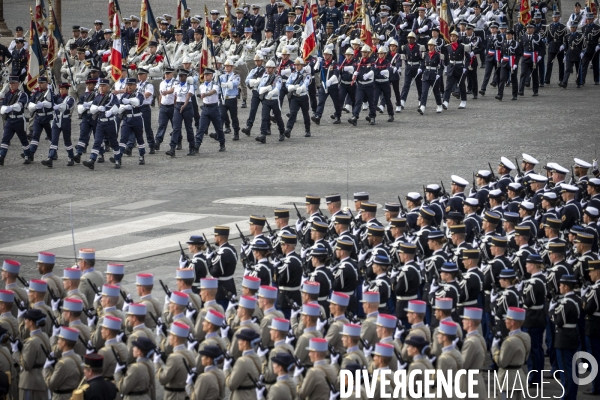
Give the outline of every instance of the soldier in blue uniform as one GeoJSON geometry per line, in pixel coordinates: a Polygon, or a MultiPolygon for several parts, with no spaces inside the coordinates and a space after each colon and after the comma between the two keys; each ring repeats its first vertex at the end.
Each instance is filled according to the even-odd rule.
{"type": "Polygon", "coordinates": [[[8,145],[16,133],[22,145],[25,160],[24,164],[30,164],[33,159],[29,151],[30,145],[27,139],[27,135],[25,131],[25,124],[23,112],[28,99],[27,94],[19,90],[19,75],[11,75],[9,78],[9,90],[3,98],[2,105],[0,109],[0,113],[5,121],[2,140],[0,146],[0,165],[4,165],[4,160],[8,151],[8,145]]]}
{"type": "Polygon", "coordinates": [[[215,128],[216,132],[215,138],[220,144],[219,152],[223,152],[226,150],[225,145],[225,139],[223,131],[223,125],[218,107],[219,90],[218,85],[215,85],[213,81],[213,75],[215,71],[212,69],[208,68],[204,70],[204,82],[199,87],[199,94],[203,104],[202,111],[200,118],[200,125],[195,137],[195,152],[198,152],[210,123],[212,123],[215,128]]]}
{"type": "Polygon", "coordinates": [[[305,137],[311,137],[310,127],[311,121],[309,113],[309,105],[308,90],[311,80],[311,75],[304,70],[305,62],[302,57],[298,57],[294,62],[295,66],[295,70],[291,73],[286,82],[286,86],[290,102],[290,112],[285,131],[283,135],[280,135],[279,141],[284,141],[284,136],[289,138],[292,130],[297,118],[298,111],[302,111],[305,129],[305,137]]]}
{"type": "Polygon", "coordinates": [[[538,96],[539,80],[539,72],[536,65],[543,60],[540,51],[542,44],[542,39],[539,34],[535,33],[535,27],[531,22],[526,26],[527,32],[521,36],[520,42],[523,50],[523,56],[521,62],[521,70],[518,95],[520,96],[524,96],[524,90],[525,86],[529,87],[529,80],[531,79],[533,83],[533,97],[538,96]]]}
{"type": "Polygon", "coordinates": [[[266,70],[263,65],[264,61],[264,57],[260,54],[256,54],[254,58],[255,67],[249,73],[246,79],[246,86],[251,89],[252,93],[250,103],[249,115],[246,123],[246,127],[241,129],[243,133],[249,136],[256,117],[256,113],[261,102],[260,96],[258,92],[258,87],[262,77],[266,70]]]}
{"type": "MultiPolygon", "coordinates": [[[[121,104],[119,107],[120,117],[122,121],[121,126],[120,151],[121,158],[124,151],[131,136],[135,136],[138,145],[139,157],[138,165],[145,165],[144,157],[145,153],[144,132],[144,125],[142,116],[141,105],[144,100],[144,95],[137,90],[137,78],[127,78],[125,92],[121,98],[121,104]]],[[[121,165],[120,160],[111,157],[110,161],[114,163],[117,170],[121,165]]]]}
{"type": "Polygon", "coordinates": [[[419,71],[421,68],[422,54],[425,50],[422,46],[416,43],[416,36],[414,32],[410,32],[407,36],[408,43],[401,47],[401,52],[405,66],[404,73],[405,73],[404,82],[401,93],[401,109],[405,109],[404,108],[412,82],[414,78],[417,90],[418,98],[422,98],[422,77],[419,71]]]}
{"type": "MultiPolygon", "coordinates": [[[[518,69],[519,60],[522,54],[522,47],[519,41],[514,39],[515,34],[514,30],[508,30],[506,33],[506,38],[502,43],[502,59],[499,64],[499,68],[500,72],[498,86],[498,92],[495,98],[501,101],[503,97],[506,82],[510,79],[512,90],[512,100],[517,100],[518,90],[517,67],[518,69]]],[[[505,191],[506,185],[511,182],[506,183],[506,181],[501,179],[503,188],[497,187],[505,191]]]]}
{"type": "Polygon", "coordinates": [[[32,125],[33,133],[30,146],[30,155],[33,157],[37,149],[42,131],[44,131],[49,139],[52,133],[53,105],[54,94],[51,87],[48,85],[48,81],[46,77],[38,77],[38,88],[32,93],[28,107],[29,110],[33,115],[34,120],[32,125]]]}
{"type": "Polygon", "coordinates": [[[337,63],[333,57],[333,52],[330,48],[326,48],[323,52],[323,59],[321,68],[324,73],[325,80],[319,88],[318,91],[318,102],[315,114],[311,119],[314,122],[319,126],[327,98],[331,97],[335,112],[330,118],[334,120],[333,124],[340,124],[341,110],[342,106],[339,100],[339,85],[340,71],[338,70],[337,63]]]}
{"type": "Polygon", "coordinates": [[[575,71],[577,88],[581,86],[582,79],[580,66],[581,60],[581,54],[584,47],[584,35],[577,31],[577,24],[571,22],[569,26],[570,33],[564,36],[563,42],[565,53],[565,62],[566,60],[564,78],[558,85],[566,89],[570,75],[575,71]]]}
{"type": "Polygon", "coordinates": [[[552,15],[553,23],[548,25],[545,36],[548,43],[547,49],[548,53],[545,78],[545,84],[550,84],[550,80],[552,75],[554,60],[556,59],[559,69],[558,73],[559,83],[563,81],[564,75],[564,49],[565,51],[564,40],[565,36],[568,35],[568,30],[566,26],[560,22],[560,12],[554,11],[552,15]]]}
{"type": "Polygon", "coordinates": [[[279,95],[282,85],[281,77],[275,73],[275,63],[270,59],[266,64],[266,70],[259,82],[258,89],[259,97],[262,103],[260,136],[255,139],[261,143],[266,143],[266,137],[270,129],[270,115],[272,111],[279,130],[280,141],[283,135],[284,137],[285,126],[281,117],[281,112],[279,100],[279,95]]]}
{"type": "Polygon", "coordinates": [[[342,12],[335,6],[336,2],[335,0],[328,0],[328,6],[326,7],[320,20],[322,26],[326,26],[328,22],[329,23],[333,23],[333,29],[336,30],[343,20],[342,12]]]}
{"type": "Polygon", "coordinates": [[[581,83],[585,85],[585,82],[590,63],[592,64],[594,84],[596,85],[600,84],[600,64],[599,60],[600,56],[600,46],[599,42],[600,36],[600,26],[594,23],[594,13],[586,13],[586,24],[582,27],[581,32],[584,38],[585,49],[581,57],[581,83]]]}
{"type": "Polygon", "coordinates": [[[75,99],[68,95],[68,91],[71,85],[68,83],[61,83],[59,87],[59,94],[54,99],[54,116],[52,126],[52,137],[48,157],[48,159],[41,162],[45,166],[52,168],[53,159],[55,159],[57,151],[61,131],[63,135],[63,139],[68,155],[68,159],[67,166],[74,166],[74,153],[71,138],[71,114],[75,104],[75,99]]]}
{"type": "Polygon", "coordinates": [[[424,114],[430,89],[432,90],[437,106],[436,113],[442,113],[442,98],[440,93],[441,77],[443,72],[442,57],[441,53],[437,51],[435,39],[430,39],[427,45],[429,50],[425,55],[420,68],[422,71],[422,85],[419,112],[422,116],[424,114]]]}
{"type": "Polygon", "coordinates": [[[214,226],[214,243],[217,248],[213,254],[213,252],[206,254],[207,259],[209,263],[209,272],[211,276],[218,279],[218,287],[216,297],[216,302],[226,309],[229,303],[229,298],[232,294],[236,294],[236,289],[233,277],[238,259],[237,253],[235,249],[228,241],[230,228],[226,226],[214,226]]]}
{"type": "Polygon", "coordinates": [[[444,46],[446,53],[446,66],[445,71],[447,76],[446,89],[443,97],[443,101],[442,105],[444,109],[448,108],[450,96],[454,86],[456,85],[459,89],[461,102],[458,109],[462,109],[466,108],[467,95],[464,76],[467,70],[466,65],[470,60],[467,54],[468,47],[462,44],[458,43],[458,33],[454,30],[450,35],[451,43],[444,46]]]}
{"type": "MultiPolygon", "coordinates": [[[[98,79],[86,79],[86,92],[79,97],[77,109],[78,117],[81,121],[79,125],[80,130],[78,142],[75,148],[76,152],[74,156],[74,160],[77,164],[81,162],[81,156],[87,149],[91,132],[95,133],[97,121],[89,111],[94,99],[97,94],[95,89],[98,79]]],[[[103,160],[103,155],[100,156],[103,160]]]]}
{"type": "Polygon", "coordinates": [[[356,89],[355,100],[352,115],[353,116],[347,121],[356,127],[357,122],[361,109],[363,103],[368,103],[369,109],[369,113],[366,119],[371,125],[375,125],[376,110],[374,92],[374,70],[372,61],[370,57],[371,49],[368,45],[364,45],[361,50],[361,55],[362,55],[354,73],[353,84],[356,84],[356,89]]]}
{"type": "Polygon", "coordinates": [[[11,75],[14,76],[18,76],[20,83],[24,81],[27,75],[28,53],[26,49],[24,48],[25,42],[24,38],[18,38],[14,39],[15,47],[12,52],[11,75]]]}
{"type": "Polygon", "coordinates": [[[99,94],[94,98],[93,103],[90,107],[90,111],[97,120],[97,123],[93,148],[88,161],[84,161],[83,165],[93,170],[96,160],[103,149],[102,144],[105,138],[107,138],[113,150],[114,158],[120,162],[121,157],[119,145],[117,137],[118,129],[116,118],[119,101],[116,95],[109,93],[109,79],[99,79],[99,94]]]}
{"type": "Polygon", "coordinates": [[[189,72],[183,68],[178,71],[179,80],[174,85],[174,102],[175,106],[173,116],[173,131],[170,144],[170,149],[165,154],[172,157],[175,157],[175,151],[181,135],[183,126],[185,127],[189,149],[188,155],[194,155],[196,151],[195,141],[193,127],[193,122],[194,114],[191,102],[191,98],[194,94],[193,78],[188,78],[189,72]]]}
{"type": "Polygon", "coordinates": [[[273,19],[272,26],[274,30],[273,38],[276,40],[281,36],[285,36],[284,29],[288,22],[288,17],[287,19],[288,12],[285,8],[285,4],[281,2],[277,2],[277,11],[273,15],[273,19]]]}
{"type": "Polygon", "coordinates": [[[239,140],[239,135],[240,127],[238,118],[237,99],[240,92],[239,88],[240,84],[240,76],[233,71],[234,67],[234,63],[228,59],[224,64],[225,72],[219,74],[219,84],[221,95],[221,101],[219,106],[219,110],[221,114],[221,119],[226,126],[230,127],[230,120],[228,114],[230,114],[234,132],[233,141],[239,140]]]}
{"type": "Polygon", "coordinates": [[[494,74],[492,85],[493,87],[499,78],[501,54],[504,39],[498,32],[498,26],[495,22],[489,25],[490,33],[486,38],[485,47],[486,54],[485,59],[485,69],[484,76],[479,93],[483,96],[485,95],[487,85],[493,72],[494,74]]]}

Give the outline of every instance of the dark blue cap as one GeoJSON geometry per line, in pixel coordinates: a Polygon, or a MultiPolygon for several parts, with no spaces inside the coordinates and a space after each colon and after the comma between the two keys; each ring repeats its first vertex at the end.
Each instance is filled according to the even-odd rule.
{"type": "Polygon", "coordinates": [[[110,83],[109,79],[101,78],[98,81],[98,83],[101,85],[109,85],[110,83]]]}
{"type": "Polygon", "coordinates": [[[387,255],[383,254],[378,254],[374,257],[373,262],[374,264],[383,265],[389,265],[391,264],[391,260],[390,259],[387,255]]]}
{"type": "Polygon", "coordinates": [[[527,257],[526,262],[527,263],[543,264],[543,260],[542,257],[538,254],[532,253],[527,257]]]}
{"type": "Polygon", "coordinates": [[[237,338],[251,342],[255,340],[256,339],[260,338],[260,336],[255,330],[251,329],[243,329],[241,332],[236,335],[237,338]]]}
{"type": "Polygon", "coordinates": [[[198,235],[194,235],[190,237],[190,239],[185,243],[190,244],[205,244],[205,240],[203,236],[198,235]]]}
{"type": "Polygon", "coordinates": [[[516,272],[512,269],[503,269],[499,275],[498,278],[501,279],[511,279],[516,277],[516,272]]]}
{"type": "Polygon", "coordinates": [[[444,233],[438,230],[431,230],[428,235],[428,239],[439,239],[444,238],[444,233]]]}
{"type": "Polygon", "coordinates": [[[126,80],[126,84],[137,84],[138,82],[137,78],[127,78],[126,80]]]}
{"type": "Polygon", "coordinates": [[[445,262],[442,266],[440,271],[443,272],[454,273],[458,272],[458,268],[456,264],[451,262],[445,262]]]}

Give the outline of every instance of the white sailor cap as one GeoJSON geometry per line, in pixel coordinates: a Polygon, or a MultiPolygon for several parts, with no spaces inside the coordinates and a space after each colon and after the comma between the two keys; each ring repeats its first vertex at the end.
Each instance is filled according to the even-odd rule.
{"type": "Polygon", "coordinates": [[[574,158],[575,165],[578,167],[585,168],[591,168],[592,166],[591,164],[585,161],[578,158],[574,158]]]}
{"type": "Polygon", "coordinates": [[[533,157],[525,153],[522,153],[522,157],[524,161],[530,164],[536,165],[539,164],[539,161],[533,157]]]}
{"type": "Polygon", "coordinates": [[[469,206],[476,207],[479,205],[479,200],[476,198],[470,197],[463,200],[464,205],[465,204],[468,204],[469,206]]]}
{"type": "Polygon", "coordinates": [[[459,186],[465,187],[469,184],[468,181],[462,178],[457,175],[451,175],[451,182],[459,186]]]}
{"type": "Polygon", "coordinates": [[[569,171],[568,170],[557,163],[554,163],[552,170],[554,173],[554,171],[559,173],[564,174],[566,175],[569,171]]]}
{"type": "Polygon", "coordinates": [[[477,177],[486,178],[490,177],[491,175],[491,171],[487,170],[479,170],[476,175],[477,177]]]}
{"type": "Polygon", "coordinates": [[[512,170],[516,169],[516,167],[509,159],[505,157],[501,157],[501,162],[500,164],[509,169],[512,170]]]}
{"type": "Polygon", "coordinates": [[[528,210],[533,210],[535,206],[532,202],[526,201],[524,201],[520,203],[520,207],[525,209],[528,210]]]}
{"type": "Polygon", "coordinates": [[[579,190],[580,189],[576,186],[568,184],[563,183],[560,185],[561,193],[564,192],[577,193],[579,190]]]}
{"type": "Polygon", "coordinates": [[[422,198],[421,194],[417,192],[409,192],[405,197],[406,200],[417,201],[417,200],[421,200],[422,198]]]}
{"type": "Polygon", "coordinates": [[[528,175],[531,179],[532,180],[536,182],[547,182],[548,180],[548,178],[544,176],[537,174],[530,174],[528,175]]]}
{"type": "Polygon", "coordinates": [[[589,215],[593,217],[598,217],[599,215],[599,210],[595,207],[594,207],[589,206],[585,208],[584,212],[589,215]]]}

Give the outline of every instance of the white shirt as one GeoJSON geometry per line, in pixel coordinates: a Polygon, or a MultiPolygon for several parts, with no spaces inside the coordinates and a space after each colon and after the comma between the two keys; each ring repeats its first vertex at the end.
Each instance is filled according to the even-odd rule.
{"type": "MultiPolygon", "coordinates": [[[[162,81],[159,86],[159,90],[160,92],[164,91],[169,90],[177,83],[174,79],[170,79],[169,81],[165,80],[162,81]]],[[[172,93],[173,94],[161,95],[161,104],[166,105],[173,105],[174,103],[174,94],[172,93]]]]}
{"type": "MultiPolygon", "coordinates": [[[[127,79],[123,78],[114,83],[114,88],[113,88],[115,91],[124,90],[126,86],[126,80],[127,79]]],[[[123,93],[119,94],[118,93],[117,98],[120,100],[122,97],[123,93]]]]}
{"type": "Polygon", "coordinates": [[[154,89],[153,85],[148,82],[148,80],[139,83],[139,92],[145,95],[145,93],[149,93],[152,95],[148,97],[144,97],[144,101],[143,101],[142,105],[148,105],[152,103],[152,99],[154,94],[154,89]]]}
{"type": "Polygon", "coordinates": [[[217,93],[214,94],[203,98],[202,100],[204,104],[215,104],[218,102],[218,86],[213,85],[213,81],[207,83],[203,83],[199,85],[199,89],[200,95],[204,94],[211,91],[211,90],[216,89],[217,93]]]}
{"type": "Polygon", "coordinates": [[[173,93],[177,95],[176,100],[177,103],[182,103],[186,101],[187,94],[190,93],[193,97],[194,93],[194,86],[185,82],[186,81],[182,82],[179,81],[174,84],[175,89],[173,93]]]}

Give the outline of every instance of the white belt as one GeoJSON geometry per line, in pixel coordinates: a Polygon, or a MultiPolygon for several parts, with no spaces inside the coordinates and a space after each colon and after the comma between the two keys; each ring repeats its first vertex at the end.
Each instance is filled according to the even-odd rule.
{"type": "Polygon", "coordinates": [[[600,317],[600,312],[597,312],[593,313],[593,317],[594,316],[600,317]]]}
{"type": "Polygon", "coordinates": [[[439,68],[437,67],[431,67],[429,66],[425,68],[428,70],[436,70],[439,68]]]}
{"type": "Polygon", "coordinates": [[[379,82],[384,83],[389,82],[389,79],[385,78],[387,79],[375,79],[376,82],[379,82]]]}
{"type": "Polygon", "coordinates": [[[420,65],[420,62],[406,62],[407,65],[411,65],[412,66],[416,65],[420,65]]]}
{"type": "Polygon", "coordinates": [[[109,117],[111,118],[100,118],[99,121],[104,122],[113,121],[114,119],[114,117],[109,117]]]}
{"type": "Polygon", "coordinates": [[[454,61],[450,60],[450,63],[453,64],[462,64],[465,62],[461,61],[454,61]]]}
{"type": "Polygon", "coordinates": [[[237,96],[226,96],[225,99],[237,99],[237,96]]]}
{"type": "Polygon", "coordinates": [[[279,289],[281,291],[296,291],[301,289],[301,286],[294,287],[280,286],[279,289]]]}
{"type": "Polygon", "coordinates": [[[563,328],[572,329],[577,327],[577,324],[565,324],[561,327],[563,328]]]}
{"type": "Polygon", "coordinates": [[[234,278],[232,277],[234,276],[229,276],[225,277],[217,277],[216,279],[220,281],[226,281],[234,278]]]}
{"type": "Polygon", "coordinates": [[[418,296],[416,295],[412,295],[414,296],[396,296],[396,299],[399,301],[408,300],[412,300],[417,299],[418,296]]]}
{"type": "Polygon", "coordinates": [[[328,296],[322,296],[324,297],[320,297],[319,296],[318,301],[326,301],[328,300],[328,296]]]}
{"type": "Polygon", "coordinates": [[[349,85],[353,84],[352,83],[352,81],[343,81],[342,79],[341,83],[349,85]]]}
{"type": "Polygon", "coordinates": [[[487,294],[491,294],[491,290],[484,290],[484,293],[487,294]]]}
{"type": "Polygon", "coordinates": [[[22,114],[18,115],[7,115],[8,118],[14,118],[12,119],[18,118],[22,118],[25,116],[22,114]]]}
{"type": "Polygon", "coordinates": [[[535,310],[540,310],[544,308],[544,305],[536,305],[534,306],[529,307],[526,309],[535,310]]]}
{"type": "Polygon", "coordinates": [[[477,300],[471,300],[473,301],[469,301],[462,303],[457,303],[457,306],[469,306],[477,304],[477,300]]]}
{"type": "Polygon", "coordinates": [[[125,117],[127,118],[131,118],[135,117],[142,116],[142,115],[141,111],[140,113],[132,114],[126,114],[125,117]]]}
{"type": "Polygon", "coordinates": [[[373,80],[368,80],[370,81],[365,81],[363,82],[359,81],[358,83],[362,85],[366,85],[374,83],[373,82],[373,80]]]}
{"type": "Polygon", "coordinates": [[[49,112],[47,113],[37,113],[36,116],[40,116],[40,117],[44,116],[48,116],[53,115],[53,112],[49,112]]]}

